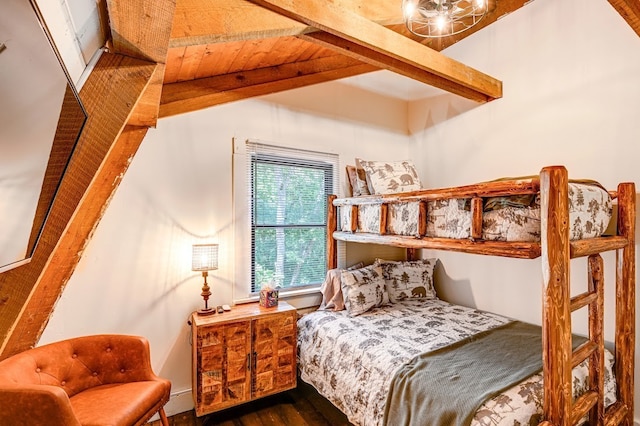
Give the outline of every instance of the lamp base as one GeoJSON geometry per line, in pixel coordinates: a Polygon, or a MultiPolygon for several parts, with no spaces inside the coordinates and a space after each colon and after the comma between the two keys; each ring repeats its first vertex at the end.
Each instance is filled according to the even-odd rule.
{"type": "Polygon", "coordinates": [[[215,308],[202,308],[204,309],[199,309],[197,312],[198,315],[205,316],[215,314],[216,312],[215,308]]]}

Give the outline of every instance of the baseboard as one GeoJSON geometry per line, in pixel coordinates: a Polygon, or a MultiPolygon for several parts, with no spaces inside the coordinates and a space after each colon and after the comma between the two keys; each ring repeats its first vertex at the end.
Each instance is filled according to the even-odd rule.
{"type": "MultiPolygon", "coordinates": [[[[171,393],[169,401],[164,405],[165,412],[167,416],[174,416],[174,415],[189,411],[194,409],[194,404],[192,396],[192,389],[189,388],[171,393]]],[[[159,420],[158,414],[150,419],[150,421],[159,420]]]]}

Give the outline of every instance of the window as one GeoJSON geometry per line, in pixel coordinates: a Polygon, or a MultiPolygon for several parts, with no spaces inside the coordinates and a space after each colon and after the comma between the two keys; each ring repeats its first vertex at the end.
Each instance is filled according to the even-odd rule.
{"type": "Polygon", "coordinates": [[[257,292],[263,283],[269,282],[284,288],[318,285],[323,282],[326,272],[326,228],[327,196],[335,192],[337,179],[336,172],[338,160],[336,155],[276,147],[248,141],[247,146],[249,177],[249,192],[251,240],[251,292],[257,292]]]}

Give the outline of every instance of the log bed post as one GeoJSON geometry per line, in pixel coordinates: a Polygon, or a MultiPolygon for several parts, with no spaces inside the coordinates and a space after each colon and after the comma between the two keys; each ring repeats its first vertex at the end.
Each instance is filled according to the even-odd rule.
{"type": "Polygon", "coordinates": [[[337,268],[337,243],[332,234],[337,230],[337,207],[333,206],[333,202],[336,198],[336,195],[329,195],[327,199],[327,219],[326,242],[326,247],[327,265],[328,269],[333,269],[337,268]]]}
{"type": "Polygon", "coordinates": [[[542,324],[544,395],[543,401],[544,419],[555,426],[569,426],[571,419],[572,389],[572,357],[569,270],[570,256],[568,198],[568,174],[566,169],[560,166],[544,167],[540,173],[542,270],[543,284],[543,309],[542,324]]]}
{"type": "Polygon", "coordinates": [[[633,426],[634,402],[634,370],[635,348],[635,239],[636,193],[634,183],[623,183],[618,186],[618,214],[617,231],[618,235],[626,237],[628,242],[625,247],[616,251],[616,317],[615,360],[616,378],[618,385],[618,398],[627,409],[627,414],[621,425],[628,426],[633,426]]]}

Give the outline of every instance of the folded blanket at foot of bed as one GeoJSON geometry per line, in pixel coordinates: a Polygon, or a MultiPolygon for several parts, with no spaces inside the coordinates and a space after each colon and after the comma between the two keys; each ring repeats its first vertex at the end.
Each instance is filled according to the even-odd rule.
{"type": "MultiPolygon", "coordinates": [[[[384,424],[391,426],[424,424],[426,418],[431,426],[468,425],[482,403],[541,370],[541,327],[515,321],[502,326],[486,331],[435,351],[424,353],[417,356],[398,370],[392,380],[385,410],[384,424]]],[[[582,337],[574,336],[573,340],[574,348],[586,340],[582,337]]]]}

